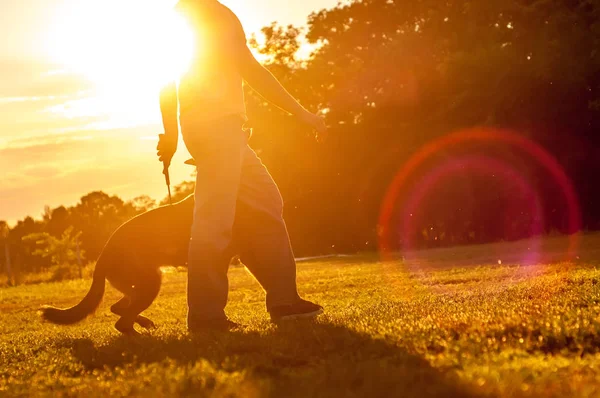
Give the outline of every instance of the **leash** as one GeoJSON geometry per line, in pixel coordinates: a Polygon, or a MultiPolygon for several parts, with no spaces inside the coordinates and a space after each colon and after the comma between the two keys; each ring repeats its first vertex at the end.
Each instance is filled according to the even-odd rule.
{"type": "Polygon", "coordinates": [[[164,167],[163,172],[168,190],[169,202],[171,206],[173,205],[172,201],[171,186],[170,178],[169,169],[170,164],[166,162],[163,162],[164,167]]]}
{"type": "MultiPolygon", "coordinates": [[[[165,181],[167,186],[169,199],[169,203],[172,207],[173,203],[172,200],[171,187],[171,183],[170,178],[169,169],[171,162],[170,158],[169,160],[163,160],[163,173],[165,177],[165,181]]],[[[160,153],[161,143],[165,137],[165,135],[163,134],[159,134],[159,143],[157,149],[158,151],[159,149],[159,155],[160,153]]]]}

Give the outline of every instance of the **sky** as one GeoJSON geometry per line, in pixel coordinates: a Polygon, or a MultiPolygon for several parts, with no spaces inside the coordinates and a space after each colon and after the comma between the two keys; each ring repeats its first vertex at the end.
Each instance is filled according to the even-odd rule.
{"type": "MultiPolygon", "coordinates": [[[[155,49],[168,47],[163,31],[176,32],[177,23],[165,17],[176,0],[0,0],[0,127],[0,219],[12,224],[26,216],[41,217],[45,206],[75,205],[83,195],[98,190],[118,195],[126,201],[142,194],[161,200],[166,194],[161,165],[155,158],[156,137],[162,130],[156,93],[162,82],[173,73],[164,62],[165,57],[155,49]]],[[[336,5],[339,0],[221,0],[239,16],[248,36],[273,21],[302,26],[311,12],[336,5]]],[[[182,164],[190,156],[182,145],[174,160],[171,173],[173,184],[189,179],[193,170],[182,164]]]]}

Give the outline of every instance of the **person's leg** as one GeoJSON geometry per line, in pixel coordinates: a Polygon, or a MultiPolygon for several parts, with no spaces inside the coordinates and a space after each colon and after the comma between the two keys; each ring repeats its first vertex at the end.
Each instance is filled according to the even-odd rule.
{"type": "Polygon", "coordinates": [[[231,256],[229,250],[231,243],[242,164],[246,143],[246,139],[241,129],[241,121],[233,118],[212,122],[210,126],[199,124],[182,124],[186,145],[197,164],[197,173],[195,195],[195,206],[188,259],[188,325],[190,329],[226,319],[224,311],[227,302],[228,290],[227,272],[231,256]]]}
{"type": "Polygon", "coordinates": [[[236,222],[234,229],[234,238],[238,252],[243,263],[266,291],[266,302],[268,311],[275,307],[283,305],[290,305],[296,302],[299,298],[296,285],[296,266],[289,240],[286,227],[282,217],[276,217],[272,214],[265,212],[240,201],[237,208],[236,222]]]}
{"type": "Polygon", "coordinates": [[[283,217],[283,201],[278,188],[270,174],[252,149],[247,147],[243,159],[242,170],[234,234],[236,245],[240,251],[242,261],[265,289],[267,296],[267,310],[273,315],[280,308],[289,308],[288,312],[305,313],[314,313],[321,310],[320,306],[306,306],[306,302],[300,299],[297,291],[296,280],[296,265],[287,230],[283,217]]]}

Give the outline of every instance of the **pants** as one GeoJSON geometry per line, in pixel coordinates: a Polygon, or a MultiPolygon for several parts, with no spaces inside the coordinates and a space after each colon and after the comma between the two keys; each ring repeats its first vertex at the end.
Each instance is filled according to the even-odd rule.
{"type": "Polygon", "coordinates": [[[292,304],[299,299],[296,283],[296,265],[282,213],[283,203],[279,190],[266,168],[253,150],[247,145],[248,135],[242,128],[242,120],[238,117],[228,117],[207,123],[188,120],[181,120],[182,132],[186,146],[197,163],[197,175],[195,193],[195,206],[188,260],[188,324],[225,318],[224,310],[228,295],[228,266],[233,255],[239,253],[242,261],[266,291],[267,311],[276,306],[292,304]]]}

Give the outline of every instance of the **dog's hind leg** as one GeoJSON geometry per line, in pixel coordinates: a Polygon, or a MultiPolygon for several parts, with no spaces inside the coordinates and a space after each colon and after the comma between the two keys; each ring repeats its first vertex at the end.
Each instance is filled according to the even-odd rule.
{"type": "Polygon", "coordinates": [[[110,309],[112,313],[117,315],[122,316],[130,304],[130,300],[129,297],[125,296],[116,303],[110,307],[110,309]]]}
{"type": "Polygon", "coordinates": [[[139,334],[134,330],[134,325],[138,320],[139,314],[150,306],[159,293],[161,282],[161,275],[159,269],[149,269],[143,271],[143,275],[139,275],[139,280],[144,282],[134,286],[129,297],[130,304],[124,309],[120,319],[115,324],[116,329],[125,334],[129,334],[134,335],[139,334]]]}
{"type": "MultiPolygon", "coordinates": [[[[111,312],[117,315],[122,316],[126,314],[131,302],[128,296],[124,297],[112,306],[111,307],[111,312]]],[[[142,328],[146,329],[155,328],[155,325],[153,321],[146,317],[139,314],[135,320],[135,323],[139,324],[142,328]]]]}

